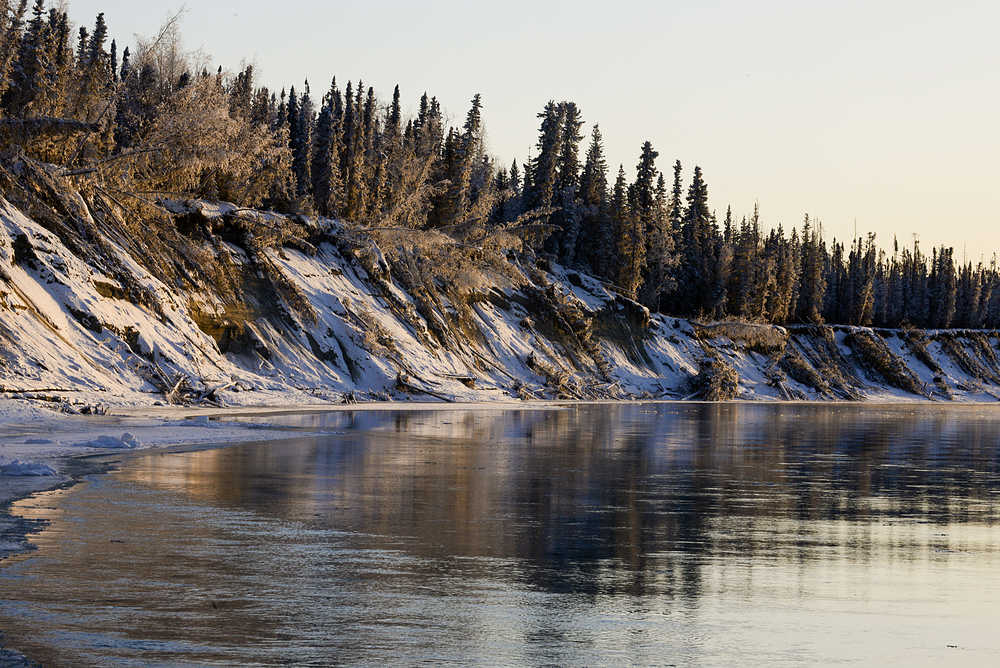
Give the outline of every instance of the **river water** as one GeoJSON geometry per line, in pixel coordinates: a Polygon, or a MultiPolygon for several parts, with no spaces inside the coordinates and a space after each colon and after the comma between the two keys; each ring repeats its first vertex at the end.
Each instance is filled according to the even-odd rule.
{"type": "Polygon", "coordinates": [[[70,489],[42,494],[15,504],[14,513],[49,523],[32,541],[38,550],[0,563],[0,625],[8,644],[46,665],[406,665],[567,666],[996,665],[1000,658],[1000,414],[994,408],[917,406],[632,404],[558,409],[348,413],[267,418],[332,433],[322,436],[193,452],[138,454],[70,489]]]}

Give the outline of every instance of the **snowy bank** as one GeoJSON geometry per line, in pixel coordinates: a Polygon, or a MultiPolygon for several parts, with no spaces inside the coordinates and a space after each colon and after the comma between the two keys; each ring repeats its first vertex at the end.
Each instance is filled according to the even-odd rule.
{"type": "MultiPolygon", "coordinates": [[[[77,189],[47,166],[23,157],[0,163],[0,182],[15,184],[0,197],[0,417],[43,404],[67,413],[100,416],[108,411],[181,403],[217,406],[323,406],[360,401],[492,402],[526,400],[734,399],[763,400],[996,401],[1000,396],[1000,342],[995,331],[923,331],[820,326],[782,327],[733,322],[701,323],[653,313],[595,278],[555,264],[524,249],[511,234],[467,245],[434,231],[360,229],[335,220],[315,220],[200,201],[168,201],[139,221],[97,194],[77,189]]],[[[103,435],[120,439],[126,431],[145,444],[146,437],[129,429],[103,435]]]]}

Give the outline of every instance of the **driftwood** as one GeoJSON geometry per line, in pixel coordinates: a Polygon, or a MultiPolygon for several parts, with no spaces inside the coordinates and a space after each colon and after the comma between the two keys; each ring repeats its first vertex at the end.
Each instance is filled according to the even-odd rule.
{"type": "Polygon", "coordinates": [[[234,386],[236,385],[235,380],[227,383],[208,389],[196,398],[196,403],[201,403],[206,401],[217,401],[216,393],[234,386]]]}
{"type": "Polygon", "coordinates": [[[408,377],[401,373],[397,374],[396,385],[397,389],[410,393],[426,394],[452,404],[455,399],[446,395],[416,386],[408,382],[408,377]]]}
{"type": "Polygon", "coordinates": [[[544,400],[545,398],[541,393],[534,390],[529,387],[520,380],[516,380],[512,389],[513,393],[523,399],[526,395],[528,399],[540,400],[544,400]]]}
{"type": "Polygon", "coordinates": [[[183,391],[187,383],[187,378],[184,376],[178,376],[172,386],[164,391],[164,398],[168,404],[180,404],[184,402],[183,391]]]}
{"type": "MultiPolygon", "coordinates": [[[[221,406],[216,393],[237,385],[237,381],[232,381],[204,389],[200,392],[192,386],[192,379],[183,375],[178,375],[168,382],[164,373],[158,366],[151,366],[157,377],[150,379],[157,387],[167,403],[173,405],[187,405],[196,404],[221,406]]],[[[202,384],[206,384],[203,379],[202,384]]]]}

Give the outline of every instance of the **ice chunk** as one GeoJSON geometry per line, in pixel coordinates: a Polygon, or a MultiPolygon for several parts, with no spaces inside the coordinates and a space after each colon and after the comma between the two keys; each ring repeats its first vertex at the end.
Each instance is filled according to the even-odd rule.
{"type": "Polygon", "coordinates": [[[135,449],[141,447],[142,443],[133,435],[129,433],[124,433],[121,437],[117,437],[105,435],[92,440],[75,444],[78,447],[83,447],[109,449],[135,449]]]}
{"type": "Polygon", "coordinates": [[[56,472],[50,465],[39,462],[35,462],[18,460],[15,460],[0,464],[0,475],[24,477],[36,477],[55,476],[56,472]]]}

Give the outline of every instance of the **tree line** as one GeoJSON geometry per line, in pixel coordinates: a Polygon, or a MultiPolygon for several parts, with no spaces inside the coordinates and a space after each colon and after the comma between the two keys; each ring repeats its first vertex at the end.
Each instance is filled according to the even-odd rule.
{"type": "Polygon", "coordinates": [[[483,98],[475,94],[461,125],[449,125],[437,97],[421,94],[415,117],[404,117],[399,85],[388,102],[362,81],[332,82],[316,92],[308,82],[276,92],[257,83],[252,65],[232,74],[212,68],[181,48],[176,19],[168,22],[158,35],[119,52],[102,14],[74,33],[63,5],[47,7],[43,0],[1,0],[0,17],[0,141],[61,168],[63,176],[88,179],[87,184],[116,199],[155,203],[157,198],[176,196],[212,198],[289,213],[340,218],[362,225],[445,231],[460,225],[498,226],[525,220],[539,221],[535,252],[565,266],[593,274],[653,310],[676,315],[776,323],[833,323],[882,326],[1000,328],[1000,270],[995,263],[956,263],[952,247],[939,246],[926,255],[916,241],[904,249],[894,240],[888,251],[871,234],[848,241],[825,241],[820,222],[809,217],[788,232],[780,224],[765,230],[758,209],[737,219],[729,207],[720,218],[710,204],[708,184],[699,166],[686,175],[679,160],[661,170],[658,153],[649,141],[642,144],[634,169],[609,171],[600,127],[595,123],[585,137],[582,110],[572,101],[550,101],[541,109],[534,155],[524,163],[501,164],[484,146],[483,98]]]}

